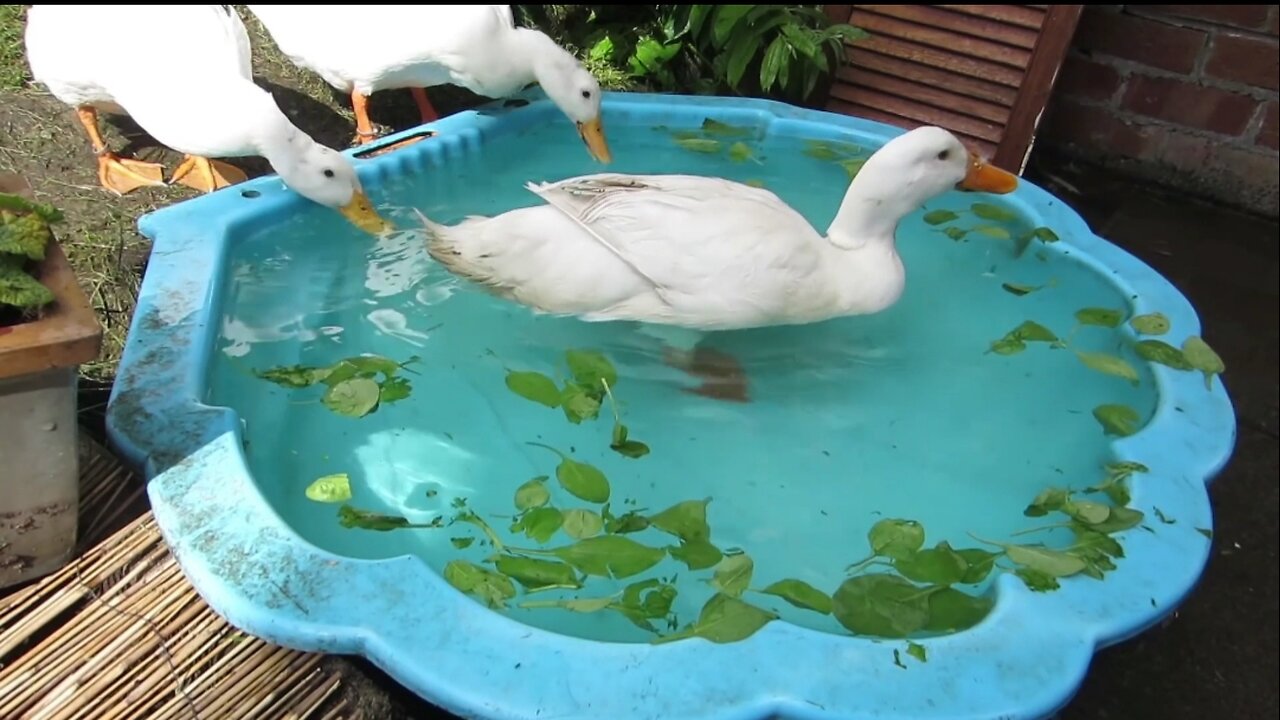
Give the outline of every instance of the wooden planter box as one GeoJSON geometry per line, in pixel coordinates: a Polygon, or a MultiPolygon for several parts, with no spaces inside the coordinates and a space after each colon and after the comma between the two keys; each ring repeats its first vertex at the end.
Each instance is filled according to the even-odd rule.
{"type": "MultiPolygon", "coordinates": [[[[49,243],[44,260],[38,264],[38,279],[53,292],[55,299],[35,321],[0,328],[0,589],[44,575],[67,563],[77,542],[78,494],[78,433],[76,398],[79,365],[97,358],[101,345],[101,328],[56,238],[49,243]]],[[[0,172],[0,191],[32,199],[29,185],[19,176],[0,172]]]]}

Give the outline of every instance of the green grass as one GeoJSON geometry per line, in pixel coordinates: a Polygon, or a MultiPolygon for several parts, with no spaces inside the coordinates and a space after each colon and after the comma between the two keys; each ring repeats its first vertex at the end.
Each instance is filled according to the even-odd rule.
{"type": "Polygon", "coordinates": [[[24,21],[26,5],[0,5],[0,89],[17,89],[24,86],[28,78],[23,42],[24,21]]]}

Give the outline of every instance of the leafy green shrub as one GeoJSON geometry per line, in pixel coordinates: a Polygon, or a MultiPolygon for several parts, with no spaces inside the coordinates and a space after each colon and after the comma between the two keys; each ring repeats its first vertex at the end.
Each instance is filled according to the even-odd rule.
{"type": "Polygon", "coordinates": [[[679,93],[752,95],[809,105],[824,93],[817,92],[845,59],[845,42],[866,38],[866,32],[844,23],[833,23],[817,5],[703,5],[607,6],[514,6],[522,24],[538,27],[579,55],[607,88],[679,93]]]}
{"type": "Polygon", "coordinates": [[[26,318],[54,300],[53,292],[29,273],[29,265],[44,259],[48,244],[52,237],[49,224],[62,220],[62,214],[52,207],[31,202],[17,195],[0,193],[0,321],[9,317],[26,318]]]}

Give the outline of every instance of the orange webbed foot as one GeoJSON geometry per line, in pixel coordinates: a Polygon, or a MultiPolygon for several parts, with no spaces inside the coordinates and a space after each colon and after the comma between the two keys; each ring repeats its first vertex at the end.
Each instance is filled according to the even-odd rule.
{"type": "Polygon", "coordinates": [[[142,187],[165,185],[163,178],[163,168],[160,164],[120,158],[112,153],[104,152],[98,156],[98,176],[102,187],[118,195],[122,196],[142,187]]]}
{"type": "Polygon", "coordinates": [[[171,184],[178,183],[206,193],[247,181],[247,176],[242,170],[222,161],[196,156],[188,155],[175,171],[169,182],[171,184]]]}

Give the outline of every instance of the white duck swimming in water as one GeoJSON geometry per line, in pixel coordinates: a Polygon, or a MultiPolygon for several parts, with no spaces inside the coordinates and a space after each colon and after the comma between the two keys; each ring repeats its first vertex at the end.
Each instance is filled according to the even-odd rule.
{"type": "Polygon", "coordinates": [[[315,72],[339,92],[350,93],[357,123],[357,142],[364,144],[376,137],[367,109],[368,95],[380,90],[410,88],[425,124],[438,118],[423,88],[452,83],[489,98],[509,97],[536,80],[555,104],[572,120],[592,156],[605,164],[612,160],[600,117],[601,90],[596,79],[567,51],[539,30],[516,27],[509,5],[248,5],[282,51],[294,63],[315,72]],[[367,33],[353,27],[353,23],[372,23],[367,33]]]}
{"type": "Polygon", "coordinates": [[[525,186],[548,204],[512,210],[494,217],[470,217],[449,227],[418,214],[427,227],[427,252],[454,273],[542,313],[576,316],[587,321],[632,321],[703,331],[810,323],[840,316],[877,313],[896,303],[905,288],[905,270],[896,248],[895,231],[902,218],[936,196],[953,189],[1008,193],[1017,187],[1017,177],[982,161],[946,129],[925,126],[895,137],[872,155],[850,184],[837,213],[824,235],[771,191],[724,179],[685,175],[596,174],[525,186]]]}
{"type": "Polygon", "coordinates": [[[391,227],[373,209],[348,158],[314,141],[290,122],[267,92],[252,82],[249,38],[237,13],[223,5],[76,6],[34,5],[28,10],[25,43],[33,77],[64,103],[75,108],[98,158],[99,178],[103,188],[122,195],[142,186],[164,185],[161,165],[120,158],[109,151],[99,131],[97,111],[127,114],[158,142],[187,155],[170,180],[207,192],[246,180],[243,171],[213,158],[264,156],[287,186],[313,201],[338,210],[359,228],[375,234],[391,227]],[[128,18],[130,33],[178,47],[181,51],[158,56],[155,47],[143,42],[104,42],[106,29],[116,26],[122,17],[128,18]]]}

